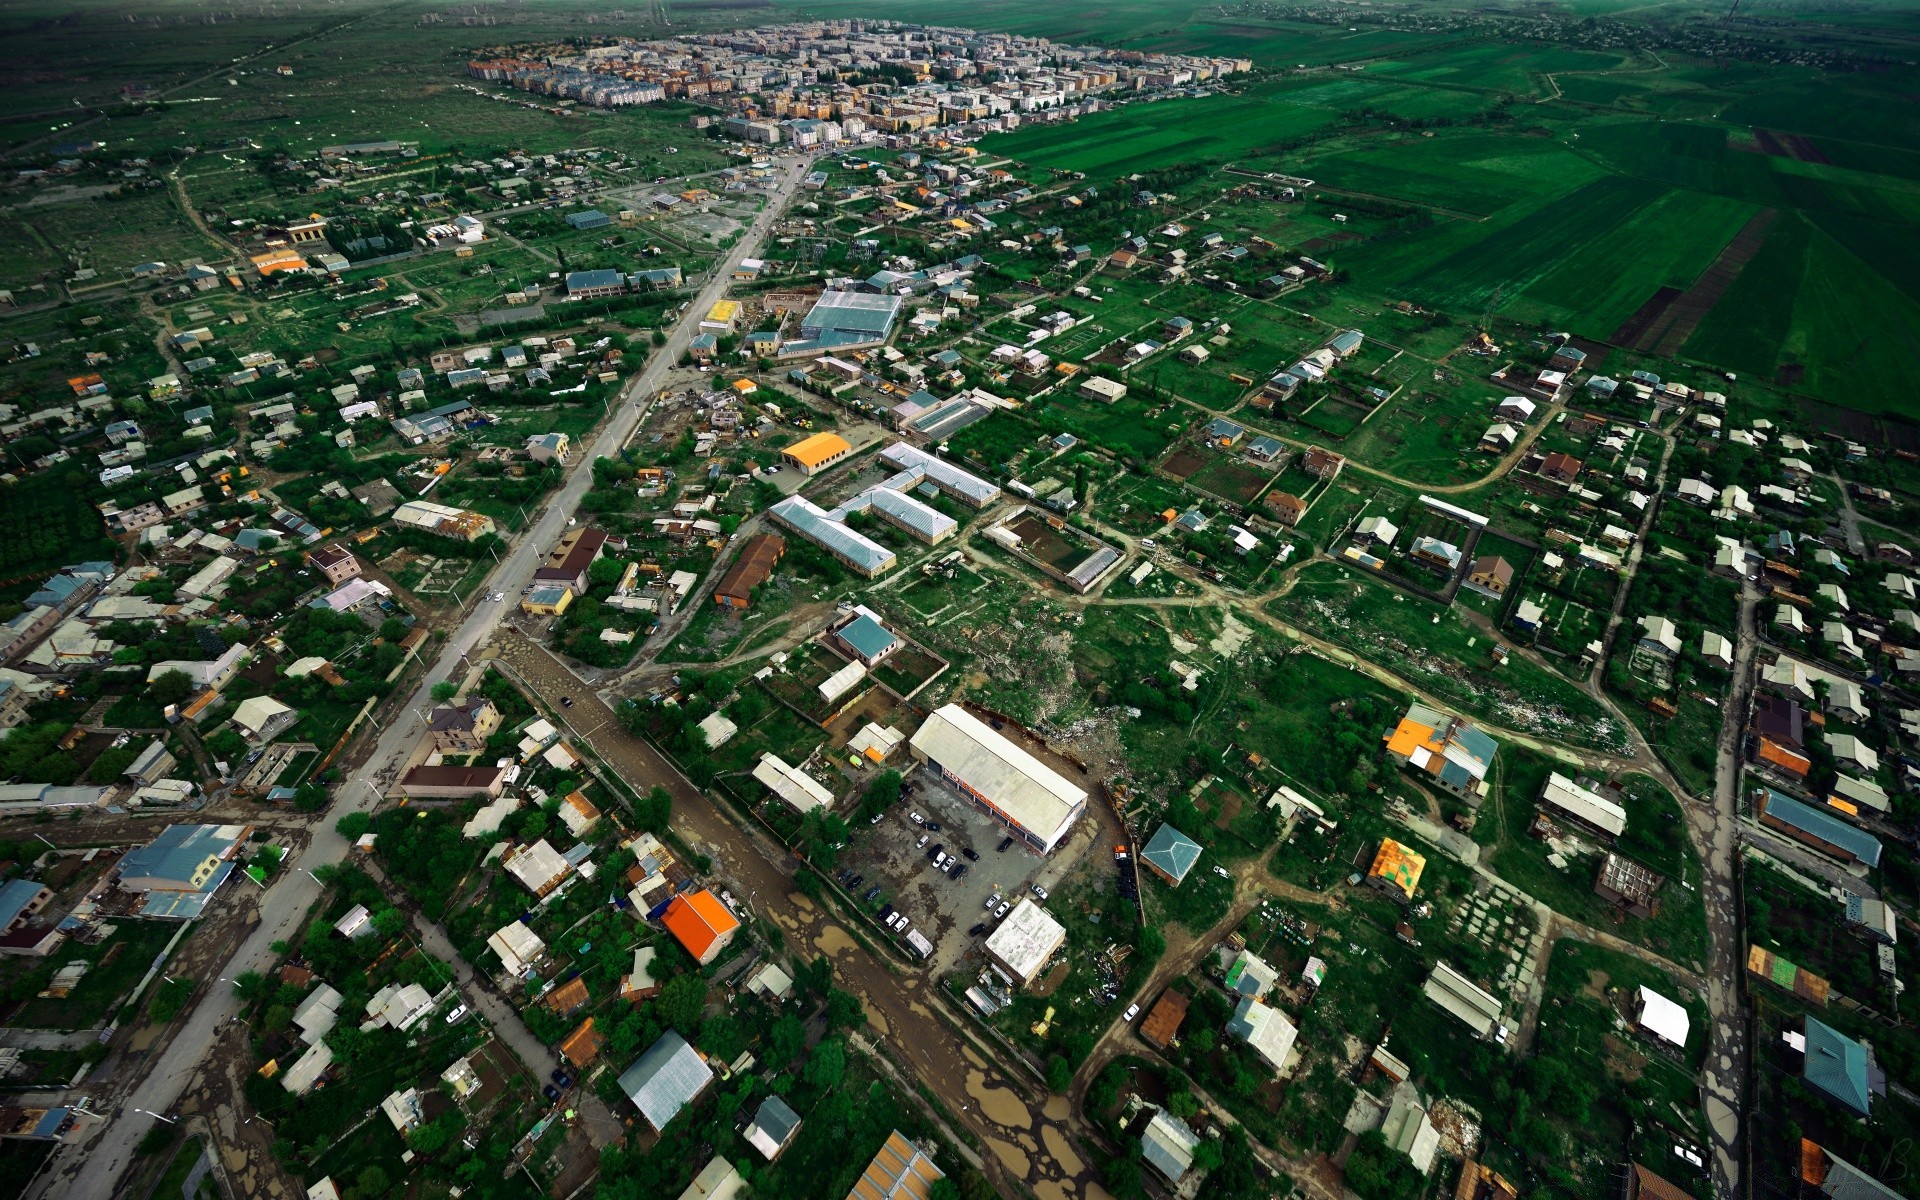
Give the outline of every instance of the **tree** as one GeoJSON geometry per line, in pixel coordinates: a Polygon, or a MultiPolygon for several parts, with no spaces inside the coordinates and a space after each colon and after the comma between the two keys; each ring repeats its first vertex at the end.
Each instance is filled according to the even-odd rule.
{"type": "Polygon", "coordinates": [[[430,692],[432,699],[438,703],[446,703],[452,701],[458,692],[458,685],[452,681],[441,681],[433,685],[430,692]]]}
{"type": "Polygon", "coordinates": [[[663,832],[668,828],[672,804],[672,793],[662,785],[655,785],[637,801],[634,807],[634,815],[636,822],[642,830],[658,833],[663,832]]]}
{"type": "Polygon", "coordinates": [[[657,1019],[685,1035],[690,1035],[696,1029],[705,1006],[707,987],[706,981],[694,973],[676,977],[665,985],[654,1003],[655,1015],[657,1019]]]}
{"type": "Polygon", "coordinates": [[[136,1145],[136,1153],[143,1155],[151,1155],[169,1147],[174,1141],[174,1130],[172,1125],[162,1121],[156,1120],[136,1145]]]}
{"type": "Polygon", "coordinates": [[[192,678],[182,671],[171,670],[161,674],[147,685],[146,696],[151,702],[163,708],[169,705],[176,705],[185,701],[196,690],[192,678]]]}
{"type": "Polygon", "coordinates": [[[406,922],[404,914],[396,907],[390,905],[381,908],[372,915],[372,923],[377,933],[384,939],[392,939],[404,929],[406,922]]]}
{"type": "Polygon", "coordinates": [[[833,988],[828,991],[826,1006],[827,1023],[831,1029],[851,1029],[860,1027],[866,1023],[865,1009],[858,995],[848,991],[833,988]]]}
{"type": "Polygon", "coordinates": [[[798,1056],[805,1047],[805,1024],[796,1016],[790,1013],[775,1022],[770,1031],[770,1043],[776,1065],[784,1065],[798,1056]]]}
{"type": "Polygon", "coordinates": [[[709,1018],[702,1024],[697,1042],[701,1049],[712,1059],[722,1063],[730,1063],[747,1049],[747,1039],[737,1020],[725,1014],[709,1018]]]}
{"type": "Polygon", "coordinates": [[[1065,1094],[1070,1086],[1074,1074],[1072,1064],[1063,1056],[1055,1055],[1049,1059],[1047,1067],[1047,1081],[1049,1090],[1056,1094],[1065,1094]]]}
{"type": "Polygon", "coordinates": [[[803,1073],[804,1080],[824,1092],[830,1091],[839,1085],[845,1074],[846,1060],[844,1043],[837,1038],[825,1038],[817,1045],[803,1073]]]}
{"type": "Polygon", "coordinates": [[[250,1004],[264,998],[268,990],[268,980],[259,971],[246,971],[233,978],[234,993],[243,1001],[250,1004]]]}

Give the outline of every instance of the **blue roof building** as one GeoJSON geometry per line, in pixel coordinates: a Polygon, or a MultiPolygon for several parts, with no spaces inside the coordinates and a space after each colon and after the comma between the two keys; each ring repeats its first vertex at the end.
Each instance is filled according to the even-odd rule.
{"type": "Polygon", "coordinates": [[[585,210],[585,211],[569,214],[565,218],[566,223],[574,229],[582,231],[605,227],[612,224],[611,218],[604,213],[597,210],[585,210]]]}
{"type": "Polygon", "coordinates": [[[864,663],[870,666],[892,653],[901,643],[899,637],[887,629],[873,614],[864,612],[838,630],[835,636],[864,663]]]}
{"type": "Polygon", "coordinates": [[[1141,851],[1141,862],[1171,886],[1178,887],[1201,856],[1202,848],[1198,843],[1168,823],[1163,823],[1141,851]]]}
{"type": "Polygon", "coordinates": [[[1765,825],[1842,862],[1857,862],[1869,867],[1878,867],[1883,845],[1871,834],[1822,810],[1794,799],[1772,789],[1766,789],[1755,801],[1755,816],[1765,825]]]}
{"type": "Polygon", "coordinates": [[[1868,1046],[1809,1016],[1805,1025],[1805,1047],[1803,1078],[1808,1085],[1836,1103],[1862,1117],[1868,1117],[1873,1094],[1885,1092],[1884,1076],[1874,1064],[1868,1046]]]}

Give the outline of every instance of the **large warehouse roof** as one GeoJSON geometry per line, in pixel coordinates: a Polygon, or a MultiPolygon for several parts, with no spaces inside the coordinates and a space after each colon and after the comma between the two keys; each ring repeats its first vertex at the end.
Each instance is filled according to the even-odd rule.
{"type": "Polygon", "coordinates": [[[794,495],[778,501],[768,513],[786,527],[820,545],[868,575],[876,574],[892,565],[895,557],[892,551],[834,519],[803,496],[794,495]]]}
{"type": "Polygon", "coordinates": [[[915,752],[936,762],[1050,850],[1085,805],[1086,793],[958,705],[949,704],[934,712],[910,740],[915,752]]]}
{"type": "Polygon", "coordinates": [[[910,480],[888,480],[885,486],[901,491],[923,478],[933,482],[937,488],[974,507],[982,507],[1000,495],[1001,488],[947,461],[905,442],[898,442],[881,450],[880,457],[883,462],[915,477],[910,480]]]}
{"type": "Polygon", "coordinates": [[[824,291],[802,322],[804,336],[818,337],[823,333],[860,334],[875,338],[885,338],[903,305],[900,296],[838,291],[824,291]]]}

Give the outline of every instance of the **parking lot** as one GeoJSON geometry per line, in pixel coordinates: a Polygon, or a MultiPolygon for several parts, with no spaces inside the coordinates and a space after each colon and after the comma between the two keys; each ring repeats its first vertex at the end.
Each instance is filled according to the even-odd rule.
{"type": "Polygon", "coordinates": [[[1097,823],[1086,818],[1053,857],[1044,859],[1018,838],[1002,852],[996,848],[1009,836],[1005,826],[969,804],[925,769],[909,773],[903,798],[842,857],[843,868],[862,878],[850,891],[860,898],[876,885],[882,889],[865,905],[869,912],[891,903],[936,947],[930,965],[937,974],[951,970],[983,937],[967,932],[976,925],[996,923],[987,908],[988,896],[999,896],[1010,905],[1037,883],[1047,889],[1067,873],[1091,839],[1097,823]],[[957,881],[936,870],[926,855],[937,844],[969,869],[957,881]],[[941,827],[937,830],[913,823],[911,813],[941,827]],[[978,854],[977,861],[964,858],[964,849],[978,854]]]}

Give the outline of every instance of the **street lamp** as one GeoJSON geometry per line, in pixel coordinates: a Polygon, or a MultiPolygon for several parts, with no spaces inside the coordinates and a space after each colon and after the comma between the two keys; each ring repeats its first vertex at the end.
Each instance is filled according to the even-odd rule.
{"type": "Polygon", "coordinates": [[[170,1124],[177,1124],[177,1119],[168,1117],[150,1110],[136,1108],[132,1111],[139,1113],[143,1113],[170,1124]]]}

